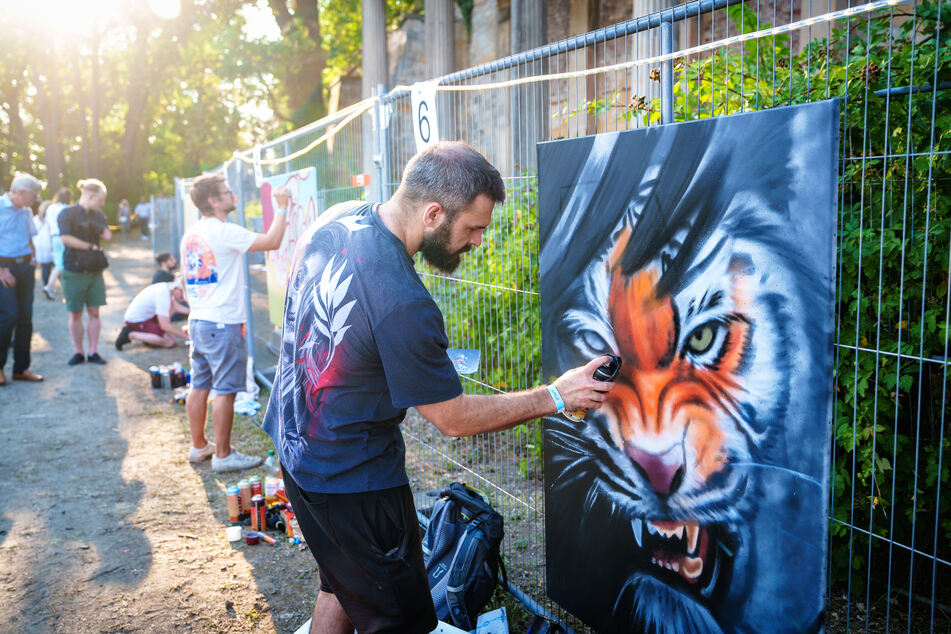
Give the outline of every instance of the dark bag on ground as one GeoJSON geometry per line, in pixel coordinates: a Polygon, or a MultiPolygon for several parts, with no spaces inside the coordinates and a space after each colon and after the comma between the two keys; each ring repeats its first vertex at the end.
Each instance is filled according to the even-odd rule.
{"type": "Polygon", "coordinates": [[[491,507],[483,494],[456,481],[441,491],[439,501],[435,504],[423,540],[424,559],[437,618],[467,631],[475,628],[477,616],[491,598],[501,569],[503,583],[508,584],[500,553],[500,546],[504,533],[502,516],[491,507]]]}
{"type": "Polygon", "coordinates": [[[70,271],[82,273],[93,273],[100,272],[108,267],[109,263],[104,253],[100,250],[79,250],[71,248],[67,248],[64,257],[64,268],[70,271]]]}

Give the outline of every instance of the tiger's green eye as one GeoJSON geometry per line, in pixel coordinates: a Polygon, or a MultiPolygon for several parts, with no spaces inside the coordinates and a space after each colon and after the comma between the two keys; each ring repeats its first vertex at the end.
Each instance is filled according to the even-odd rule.
{"type": "Polygon", "coordinates": [[[713,324],[706,324],[694,330],[690,335],[686,343],[688,352],[698,355],[706,353],[710,348],[714,341],[717,327],[713,324]]]}

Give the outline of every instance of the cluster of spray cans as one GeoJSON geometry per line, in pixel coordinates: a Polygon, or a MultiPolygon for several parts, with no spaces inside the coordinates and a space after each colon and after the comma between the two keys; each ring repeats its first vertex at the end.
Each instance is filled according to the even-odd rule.
{"type": "MultiPolygon", "coordinates": [[[[279,478],[268,476],[266,480],[258,476],[253,476],[226,487],[226,494],[229,516],[232,523],[244,522],[250,519],[251,532],[263,538],[264,531],[274,529],[283,533],[295,543],[300,544],[302,540],[300,529],[295,516],[283,494],[283,487],[279,478]]],[[[274,543],[272,539],[267,539],[268,543],[274,543]]]]}
{"type": "Polygon", "coordinates": [[[184,369],[180,363],[177,362],[170,365],[152,366],[149,369],[152,389],[172,389],[187,386],[190,382],[190,372],[184,369]]]}

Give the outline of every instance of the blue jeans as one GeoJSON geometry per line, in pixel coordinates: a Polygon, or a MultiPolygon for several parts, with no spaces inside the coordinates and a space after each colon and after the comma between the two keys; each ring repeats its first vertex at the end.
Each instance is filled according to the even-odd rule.
{"type": "Polygon", "coordinates": [[[34,266],[29,263],[2,265],[9,270],[16,280],[16,285],[11,289],[0,284],[0,371],[5,366],[9,347],[12,339],[13,343],[13,373],[22,373],[30,367],[30,348],[32,333],[32,319],[35,279],[34,266]]]}

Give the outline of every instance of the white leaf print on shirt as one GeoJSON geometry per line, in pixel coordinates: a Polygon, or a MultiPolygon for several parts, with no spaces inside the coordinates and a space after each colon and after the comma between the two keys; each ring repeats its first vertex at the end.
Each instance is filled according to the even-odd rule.
{"type": "Polygon", "coordinates": [[[332,256],[320,276],[318,284],[314,286],[311,295],[314,308],[314,328],[308,334],[300,348],[303,357],[307,381],[312,387],[316,386],[322,373],[330,366],[336,349],[351,326],[346,324],[347,319],[356,303],[356,299],[343,303],[353,276],[342,277],[346,267],[346,259],[335,269],[336,256],[332,256]]]}

